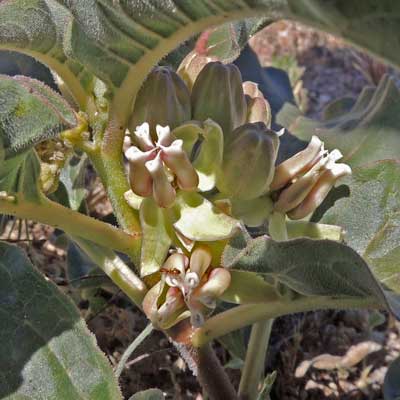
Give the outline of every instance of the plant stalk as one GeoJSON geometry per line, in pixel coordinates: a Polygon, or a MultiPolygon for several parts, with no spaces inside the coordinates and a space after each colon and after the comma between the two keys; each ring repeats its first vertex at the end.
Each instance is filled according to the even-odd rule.
{"type": "Polygon", "coordinates": [[[132,235],[103,222],[87,216],[63,206],[42,196],[41,201],[37,203],[24,200],[20,195],[15,201],[5,200],[0,199],[0,213],[12,215],[24,219],[34,220],[60,229],[71,235],[92,241],[100,245],[119,251],[128,255],[132,255],[140,242],[140,234],[132,235]]]}
{"type": "Polygon", "coordinates": [[[192,372],[197,378],[200,384],[211,400],[238,400],[237,394],[224,369],[220,363],[214,351],[209,343],[208,343],[203,346],[196,348],[189,344],[182,344],[174,341],[174,344],[192,372]]]}
{"type": "Polygon", "coordinates": [[[265,361],[272,327],[274,320],[272,319],[267,319],[253,324],[247,349],[244,367],[243,367],[241,379],[239,387],[239,396],[240,400],[256,400],[259,390],[259,385],[264,373],[265,361]]]}
{"type": "Polygon", "coordinates": [[[234,400],[238,399],[236,392],[227,375],[210,344],[207,344],[198,349],[197,354],[198,378],[199,382],[211,400],[234,400]]]}
{"type": "Polygon", "coordinates": [[[255,304],[239,306],[216,315],[206,320],[203,326],[197,329],[192,336],[192,344],[197,347],[203,346],[210,341],[263,319],[273,319],[285,315],[301,312],[328,309],[354,309],[358,308],[369,309],[379,309],[384,307],[377,303],[376,299],[372,297],[366,298],[349,298],[341,299],[322,296],[308,296],[290,301],[284,299],[270,302],[268,305],[264,304],[255,304]]]}

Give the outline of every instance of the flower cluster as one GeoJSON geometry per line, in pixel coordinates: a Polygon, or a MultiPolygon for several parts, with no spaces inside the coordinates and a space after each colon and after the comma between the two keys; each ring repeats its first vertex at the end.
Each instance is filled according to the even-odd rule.
{"type": "Polygon", "coordinates": [[[211,268],[211,251],[205,246],[199,246],[193,250],[190,259],[182,253],[175,253],[169,256],[161,268],[162,280],[149,291],[144,300],[143,307],[147,315],[156,326],[166,328],[180,320],[187,317],[189,312],[192,325],[196,327],[203,324],[205,316],[216,307],[216,299],[222,295],[228,287],[231,279],[229,271],[224,268],[211,268]],[[164,294],[165,298],[160,307],[156,304],[164,294]]]}
{"type": "Polygon", "coordinates": [[[282,131],[276,132],[271,129],[271,111],[268,103],[254,82],[242,82],[239,70],[232,64],[226,65],[203,58],[197,60],[192,54],[178,70],[181,76],[164,66],[153,70],[142,87],[135,102],[129,126],[133,146],[126,148],[125,155],[129,162],[129,177],[131,192],[141,198],[137,201],[132,196],[130,204],[139,210],[144,245],[151,243],[142,253],[140,264],[142,276],[152,276],[153,285],[145,297],[142,307],[155,326],[166,329],[188,317],[194,327],[202,325],[206,316],[215,308],[216,301],[230,285],[231,275],[227,269],[218,266],[211,242],[219,242],[221,249],[227,240],[236,234],[239,221],[250,226],[259,226],[267,221],[272,211],[292,219],[302,219],[315,211],[339,178],[351,173],[351,167],[337,162],[342,156],[339,150],[328,151],[315,135],[304,150],[276,166],[282,131]],[[164,229],[153,230],[154,220],[165,225],[164,229]],[[172,212],[159,211],[163,208],[174,207],[172,212]]]}

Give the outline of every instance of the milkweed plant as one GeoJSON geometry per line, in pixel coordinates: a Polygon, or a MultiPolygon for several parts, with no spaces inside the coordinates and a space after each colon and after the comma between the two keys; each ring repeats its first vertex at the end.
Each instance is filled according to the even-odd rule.
{"type": "MultiPolygon", "coordinates": [[[[53,77],[49,83],[25,76],[0,75],[0,214],[39,222],[55,227],[68,249],[68,269],[91,265],[105,277],[97,285],[112,281],[147,318],[150,324],[126,351],[114,372],[99,349],[72,301],[37,271],[20,248],[0,240],[0,335],[0,397],[10,399],[122,399],[117,380],[131,352],[154,329],[162,331],[177,349],[210,399],[268,399],[272,375],[263,376],[271,326],[277,317],[310,310],[359,308],[385,310],[399,318],[399,277],[400,141],[398,117],[399,92],[392,78],[384,76],[377,87],[368,87],[350,104],[340,99],[326,110],[322,121],[314,121],[304,116],[290,97],[284,105],[278,82],[253,65],[247,66],[253,74],[233,63],[247,40],[269,22],[282,18],[296,19],[342,37],[397,66],[399,62],[399,43],[390,39],[400,30],[396,1],[359,3],[342,1],[270,0],[129,1],[125,0],[9,0],[0,2],[0,49],[26,54],[49,67],[53,77]],[[211,343],[246,327],[251,327],[239,388],[235,388],[215,354],[211,343]],[[90,216],[85,203],[85,189],[77,181],[90,162],[110,198],[115,223],[90,216]]],[[[395,378],[400,374],[398,361],[389,368],[384,387],[385,398],[393,400],[400,390],[395,378]]],[[[163,399],[163,393],[155,388],[133,395],[132,399],[163,399]]]]}

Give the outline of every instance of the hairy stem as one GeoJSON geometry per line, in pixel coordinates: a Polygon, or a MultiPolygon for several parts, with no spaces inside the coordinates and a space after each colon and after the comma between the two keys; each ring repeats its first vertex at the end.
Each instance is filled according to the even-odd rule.
{"type": "Polygon", "coordinates": [[[43,196],[40,202],[36,203],[24,200],[20,195],[15,201],[5,200],[0,200],[0,213],[5,214],[13,215],[23,219],[35,220],[44,224],[59,228],[69,234],[89,240],[101,245],[124,253],[131,256],[140,239],[139,235],[133,235],[126,233],[121,230],[116,228],[111,225],[79,213],[50,200],[43,196]]]}
{"type": "Polygon", "coordinates": [[[373,309],[382,308],[382,305],[378,304],[375,298],[371,297],[365,298],[350,298],[340,299],[322,296],[308,296],[289,301],[285,299],[274,301],[268,304],[255,304],[239,306],[216,315],[207,320],[204,325],[196,330],[193,334],[191,339],[194,346],[200,347],[211,341],[228,333],[267,318],[273,319],[285,315],[301,312],[328,309],[351,309],[356,308],[373,309]]]}
{"type": "Polygon", "coordinates": [[[241,379],[239,387],[239,398],[242,400],[253,400],[257,398],[259,383],[263,376],[266,356],[270,335],[273,323],[273,319],[266,319],[266,320],[255,323],[252,327],[250,338],[247,349],[244,367],[243,367],[241,379]]]}
{"type": "Polygon", "coordinates": [[[148,290],[143,281],[126,265],[124,261],[108,248],[98,246],[86,240],[76,237],[72,237],[73,239],[82,249],[111,279],[133,302],[137,307],[142,308],[142,301],[148,290]]]}
{"type": "MultiPolygon", "coordinates": [[[[107,191],[113,208],[114,213],[121,227],[131,233],[140,232],[140,225],[138,212],[130,207],[124,198],[124,194],[130,189],[124,167],[122,155],[122,149],[125,126],[111,119],[106,130],[100,152],[90,155],[91,160],[107,191]]],[[[137,247],[135,258],[139,259],[140,246],[137,247]]],[[[110,110],[110,119],[112,114],[110,110]]]]}
{"type": "Polygon", "coordinates": [[[187,364],[197,378],[200,384],[211,400],[238,400],[236,392],[227,375],[210,344],[206,344],[199,348],[195,348],[191,345],[185,345],[175,342],[174,343],[175,345],[187,364]]]}
{"type": "Polygon", "coordinates": [[[197,354],[198,378],[199,382],[211,400],[233,400],[237,399],[237,394],[228,377],[224,369],[221,365],[215,353],[210,344],[206,344],[206,345],[198,349],[197,354]]]}

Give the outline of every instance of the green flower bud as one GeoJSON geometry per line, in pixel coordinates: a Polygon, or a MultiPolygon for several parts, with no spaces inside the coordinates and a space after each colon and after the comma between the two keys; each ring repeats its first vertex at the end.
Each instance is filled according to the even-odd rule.
{"type": "Polygon", "coordinates": [[[214,61],[218,61],[217,57],[213,56],[209,56],[200,54],[195,50],[193,50],[184,58],[178,68],[177,72],[182,79],[190,90],[193,88],[193,85],[199,74],[206,65],[210,62],[214,61]]]}
{"type": "Polygon", "coordinates": [[[178,126],[184,122],[191,119],[190,94],[185,84],[179,76],[173,71],[165,67],[157,67],[151,72],[141,88],[137,96],[129,123],[129,129],[132,135],[138,125],[148,122],[150,126],[150,132],[153,140],[157,140],[156,131],[156,125],[167,125],[172,129],[178,126]]]}
{"type": "Polygon", "coordinates": [[[217,187],[221,193],[236,199],[249,200],[259,197],[269,191],[269,187],[274,174],[275,163],[279,147],[279,133],[273,131],[269,129],[262,123],[248,123],[236,129],[232,134],[232,140],[226,144],[224,151],[224,157],[221,169],[217,181],[217,187]]]}
{"type": "Polygon", "coordinates": [[[233,130],[245,122],[247,113],[247,107],[243,91],[241,75],[239,70],[235,65],[231,64],[225,65],[219,62],[211,62],[206,65],[197,77],[192,90],[192,115],[195,120],[205,121],[209,118],[220,125],[223,131],[225,137],[229,137],[233,130]]]}

